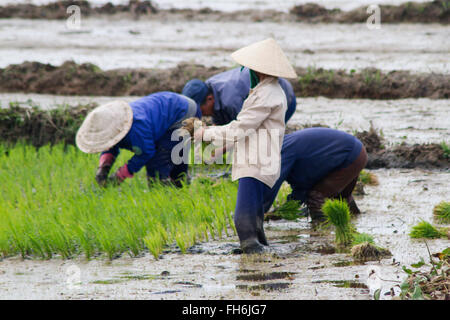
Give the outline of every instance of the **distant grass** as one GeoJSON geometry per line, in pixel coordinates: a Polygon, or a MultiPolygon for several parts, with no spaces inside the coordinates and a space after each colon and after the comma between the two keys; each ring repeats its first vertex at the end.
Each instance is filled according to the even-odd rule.
{"type": "MultiPolygon", "coordinates": [[[[111,259],[125,253],[135,256],[148,249],[155,257],[159,256],[167,245],[177,244],[183,252],[196,242],[220,237],[229,232],[229,226],[235,231],[231,214],[235,206],[237,190],[237,184],[227,180],[220,180],[212,186],[195,180],[179,189],[156,184],[149,190],[144,169],[132,179],[128,179],[118,187],[100,188],[96,183],[94,177],[98,163],[98,155],[87,155],[72,146],[66,146],[66,152],[61,144],[52,148],[45,146],[37,150],[29,145],[19,145],[8,149],[0,144],[0,250],[2,256],[17,255],[48,258],[58,255],[67,258],[82,254],[89,258],[102,252],[111,259]]],[[[111,172],[131,158],[132,153],[123,151],[111,172]]]]}
{"type": "Polygon", "coordinates": [[[438,238],[445,237],[445,232],[442,230],[438,229],[429,223],[425,221],[422,221],[416,225],[412,227],[410,234],[409,234],[411,238],[423,238],[434,239],[438,238]]]}
{"type": "Polygon", "coordinates": [[[450,202],[443,201],[441,202],[433,208],[433,214],[436,220],[443,223],[450,223],[450,202]]]}

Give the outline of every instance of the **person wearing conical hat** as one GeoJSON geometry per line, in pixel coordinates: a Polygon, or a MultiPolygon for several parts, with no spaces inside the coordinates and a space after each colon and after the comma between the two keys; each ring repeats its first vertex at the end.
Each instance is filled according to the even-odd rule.
{"type": "MultiPolygon", "coordinates": [[[[238,67],[215,75],[209,78],[205,81],[198,79],[193,79],[187,82],[182,90],[182,94],[191,98],[209,112],[204,115],[211,115],[215,125],[224,125],[236,119],[237,115],[242,108],[243,102],[247,98],[250,88],[250,69],[238,67]]],[[[279,78],[278,81],[286,96],[288,107],[285,116],[285,122],[286,124],[295,112],[297,105],[296,97],[292,86],[290,82],[283,78],[279,78]]]]}
{"type": "Polygon", "coordinates": [[[240,243],[241,248],[244,253],[259,253],[267,251],[268,242],[265,236],[263,227],[264,209],[264,193],[274,186],[280,174],[280,154],[285,128],[285,117],[287,106],[286,96],[278,81],[278,77],[296,78],[297,75],[282,50],[274,39],[269,38],[235,51],[231,56],[239,64],[249,69],[250,85],[250,91],[237,118],[226,125],[220,126],[202,127],[194,132],[194,139],[202,139],[217,144],[225,142],[225,152],[229,144],[233,145],[232,180],[239,180],[237,200],[234,216],[234,220],[240,243]]]}
{"type": "Polygon", "coordinates": [[[190,98],[173,92],[158,92],[129,103],[122,101],[114,101],[98,107],[89,113],[76,134],[76,143],[79,149],[87,153],[101,153],[96,179],[100,185],[104,185],[108,182],[119,184],[127,178],[130,178],[144,166],[146,167],[149,180],[159,177],[159,179],[176,181],[183,173],[187,173],[187,164],[174,165],[171,160],[171,150],[180,141],[172,141],[171,136],[173,131],[181,127],[184,119],[194,117],[201,118],[202,114],[200,107],[190,98]],[[108,178],[109,171],[122,148],[134,152],[134,156],[125,164],[119,168],[112,177],[108,178]]]}
{"type": "Polygon", "coordinates": [[[346,201],[352,214],[357,215],[360,211],[352,195],[360,173],[367,163],[368,159],[367,153],[361,141],[354,136],[345,132],[329,128],[316,127],[301,130],[285,135],[281,152],[281,173],[274,187],[264,194],[264,212],[268,211],[275,199],[280,188],[285,180],[293,190],[287,200],[296,200],[306,205],[307,211],[313,224],[323,222],[325,218],[321,208],[327,198],[342,199],[346,201]]]}

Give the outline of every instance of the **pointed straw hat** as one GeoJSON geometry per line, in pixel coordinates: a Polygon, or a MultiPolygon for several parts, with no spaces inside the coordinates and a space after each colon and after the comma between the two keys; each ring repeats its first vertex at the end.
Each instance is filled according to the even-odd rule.
{"type": "Polygon", "coordinates": [[[126,136],[130,129],[133,121],[133,113],[131,108],[127,102],[118,100],[100,106],[96,108],[89,113],[79,129],[76,136],[76,144],[80,150],[86,153],[94,153],[106,151],[110,149],[126,136]]]}
{"type": "Polygon", "coordinates": [[[276,77],[291,78],[297,78],[297,74],[285,55],[283,51],[276,41],[272,38],[268,38],[268,39],[258,42],[252,44],[236,51],[231,54],[232,58],[238,63],[255,71],[276,77]]]}

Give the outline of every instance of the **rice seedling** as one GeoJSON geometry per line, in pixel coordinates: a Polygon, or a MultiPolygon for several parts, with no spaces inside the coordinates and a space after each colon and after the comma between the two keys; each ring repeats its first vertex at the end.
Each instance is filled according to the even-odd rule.
{"type": "Polygon", "coordinates": [[[434,218],[438,221],[444,223],[450,223],[450,202],[443,201],[434,207],[433,212],[434,218]]]}
{"type": "Polygon", "coordinates": [[[353,235],[351,254],[355,260],[360,261],[369,261],[378,260],[384,257],[390,256],[392,255],[390,251],[375,244],[375,242],[372,236],[366,233],[362,233],[354,232],[353,235]]]}
{"type": "Polygon", "coordinates": [[[283,219],[290,220],[295,220],[299,218],[299,214],[301,205],[301,201],[292,200],[288,200],[280,206],[275,209],[274,214],[277,215],[283,219]]]}
{"type": "Polygon", "coordinates": [[[445,228],[437,228],[425,221],[420,221],[417,225],[413,226],[411,231],[409,234],[411,238],[425,238],[434,239],[444,237],[446,237],[446,232],[445,228]]]}
{"type": "Polygon", "coordinates": [[[353,236],[352,244],[353,246],[361,244],[367,242],[371,244],[375,244],[375,242],[372,236],[366,233],[354,233],[353,236]]]}
{"type": "MultiPolygon", "coordinates": [[[[90,155],[82,153],[72,146],[56,145],[52,147],[44,146],[37,150],[31,146],[18,143],[15,147],[0,146],[0,204],[0,252],[2,256],[19,255],[48,259],[58,255],[65,259],[82,254],[88,259],[99,254],[105,254],[110,260],[125,253],[136,256],[147,250],[157,259],[165,247],[177,243],[183,252],[196,242],[222,236],[235,231],[231,214],[234,209],[237,191],[237,184],[225,179],[217,180],[214,185],[202,183],[194,179],[191,184],[184,184],[180,189],[156,183],[149,190],[144,170],[118,187],[111,186],[104,188],[99,187],[95,181],[94,176],[98,162],[98,155],[90,155]]],[[[124,151],[117,160],[112,172],[133,155],[124,151]]]]}
{"type": "Polygon", "coordinates": [[[336,199],[332,200],[328,198],[323,205],[322,210],[325,215],[328,224],[335,226],[335,241],[338,246],[345,246],[351,243],[353,239],[353,234],[354,228],[350,221],[350,211],[348,205],[346,201],[342,199],[336,199]]]}
{"type": "Polygon", "coordinates": [[[362,183],[364,185],[372,185],[374,186],[379,184],[379,182],[377,176],[374,174],[365,170],[362,170],[359,175],[358,180],[358,182],[362,183]]]}

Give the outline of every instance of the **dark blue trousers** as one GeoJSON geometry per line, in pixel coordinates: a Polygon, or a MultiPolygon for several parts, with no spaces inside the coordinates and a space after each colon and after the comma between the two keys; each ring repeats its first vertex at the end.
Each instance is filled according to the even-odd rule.
{"type": "MultiPolygon", "coordinates": [[[[171,141],[171,137],[172,131],[168,131],[156,144],[156,152],[154,156],[146,165],[147,177],[150,178],[159,178],[160,180],[164,180],[170,177],[172,181],[176,182],[180,179],[187,175],[188,169],[188,164],[183,164],[175,165],[172,161],[171,156],[172,150],[180,141],[171,141]]],[[[178,186],[182,186],[177,183],[176,184],[178,186]]],[[[182,153],[179,155],[182,156],[182,153]]]]}
{"type": "Polygon", "coordinates": [[[264,198],[264,194],[268,192],[270,188],[262,182],[252,177],[246,177],[239,179],[239,184],[234,219],[235,226],[241,243],[244,241],[255,241],[255,240],[264,245],[268,245],[264,232],[263,226],[264,216],[264,210],[263,206],[264,198]]]}
{"type": "Polygon", "coordinates": [[[287,110],[285,114],[285,123],[289,122],[288,121],[292,116],[295,113],[297,104],[295,97],[290,104],[289,106],[288,104],[287,110]]]}

